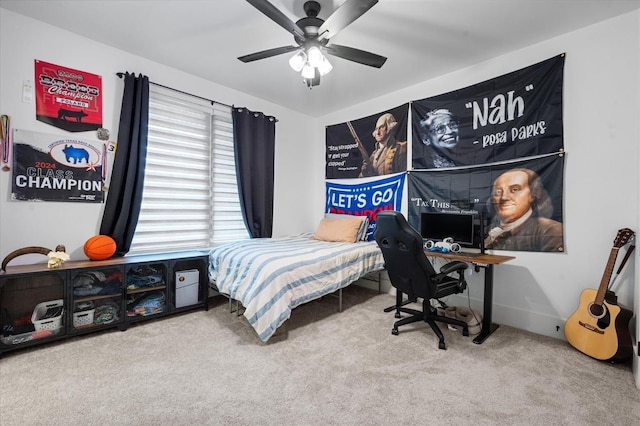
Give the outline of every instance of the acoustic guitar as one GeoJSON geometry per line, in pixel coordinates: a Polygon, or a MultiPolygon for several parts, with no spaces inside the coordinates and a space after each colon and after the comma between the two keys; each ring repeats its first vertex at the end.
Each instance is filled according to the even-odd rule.
{"type": "Polygon", "coordinates": [[[578,309],[567,319],[564,329],[565,336],[571,345],[580,351],[593,358],[613,362],[623,362],[630,358],[633,353],[629,323],[633,312],[618,305],[615,293],[609,290],[608,287],[619,249],[628,243],[635,233],[629,229],[625,228],[619,230],[615,239],[598,290],[586,289],[581,293],[578,309]]]}

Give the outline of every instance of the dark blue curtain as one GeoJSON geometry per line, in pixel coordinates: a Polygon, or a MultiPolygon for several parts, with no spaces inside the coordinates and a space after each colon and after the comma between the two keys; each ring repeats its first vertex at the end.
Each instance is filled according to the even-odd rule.
{"type": "Polygon", "coordinates": [[[259,112],[252,112],[245,108],[237,108],[232,109],[234,134],[234,146],[236,161],[236,169],[241,207],[245,224],[252,238],[267,238],[272,236],[273,218],[274,173],[275,127],[276,119],[259,112]]]}
{"type": "Polygon", "coordinates": [[[100,234],[111,236],[117,244],[115,256],[123,256],[129,251],[139,215],[143,188],[148,135],[149,83],[148,77],[141,75],[137,77],[133,74],[128,72],[123,75],[124,81],[124,89],[116,150],[108,195],[100,228],[100,234]]]}

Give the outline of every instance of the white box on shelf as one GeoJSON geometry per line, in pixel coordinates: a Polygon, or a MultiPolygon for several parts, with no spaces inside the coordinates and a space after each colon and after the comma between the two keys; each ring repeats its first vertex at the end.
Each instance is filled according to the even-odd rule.
{"type": "Polygon", "coordinates": [[[74,327],[85,327],[93,325],[95,309],[80,311],[73,313],[73,323],[74,327]]]}
{"type": "Polygon", "coordinates": [[[58,331],[62,326],[62,319],[64,310],[63,307],[63,302],[62,298],[57,300],[49,301],[38,303],[34,309],[32,316],[32,322],[36,331],[45,330],[58,331]]]}
{"type": "Polygon", "coordinates": [[[198,303],[199,283],[199,272],[196,268],[191,270],[177,271],[175,275],[175,307],[178,308],[194,305],[198,303]]]}

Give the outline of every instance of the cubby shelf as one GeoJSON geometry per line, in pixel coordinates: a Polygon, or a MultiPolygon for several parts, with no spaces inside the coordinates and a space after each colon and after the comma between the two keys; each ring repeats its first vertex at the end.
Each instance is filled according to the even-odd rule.
{"type": "Polygon", "coordinates": [[[132,323],[168,315],[200,307],[207,309],[207,278],[208,256],[206,252],[190,251],[119,257],[98,261],[68,261],[58,268],[50,269],[44,264],[8,266],[5,271],[0,272],[0,353],[63,339],[112,327],[116,327],[123,331],[132,323]],[[63,304],[62,317],[54,317],[52,321],[37,321],[33,310],[40,304],[54,301],[63,304]],[[186,272],[194,279],[192,291],[178,293],[177,288],[176,274],[180,275],[182,280],[186,272]]]}

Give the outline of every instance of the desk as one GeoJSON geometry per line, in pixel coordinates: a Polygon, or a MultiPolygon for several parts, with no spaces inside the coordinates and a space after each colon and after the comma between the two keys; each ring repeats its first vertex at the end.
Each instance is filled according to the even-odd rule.
{"type": "Polygon", "coordinates": [[[477,344],[481,344],[486,338],[498,328],[498,324],[492,323],[493,276],[493,266],[516,258],[511,256],[506,256],[487,254],[475,254],[466,255],[463,253],[445,253],[429,251],[425,251],[425,255],[429,257],[443,258],[450,261],[457,260],[467,262],[479,267],[483,267],[485,271],[484,278],[484,293],[482,329],[479,335],[477,335],[472,341],[477,344]]]}

